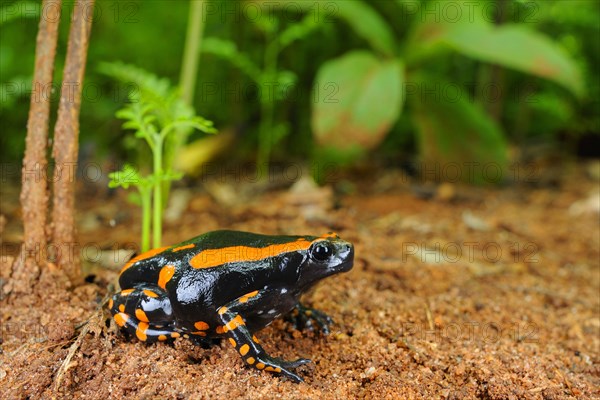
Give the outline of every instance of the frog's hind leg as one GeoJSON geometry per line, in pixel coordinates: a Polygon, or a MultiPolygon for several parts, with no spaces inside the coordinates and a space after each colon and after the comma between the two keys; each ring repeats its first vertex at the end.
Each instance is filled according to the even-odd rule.
{"type": "Polygon", "coordinates": [[[180,333],[174,327],[174,321],[170,301],[166,293],[161,288],[154,285],[142,284],[130,289],[126,289],[114,295],[109,301],[109,308],[117,325],[128,334],[136,336],[139,340],[150,343],[158,341],[165,341],[171,338],[179,337],[180,333]]]}

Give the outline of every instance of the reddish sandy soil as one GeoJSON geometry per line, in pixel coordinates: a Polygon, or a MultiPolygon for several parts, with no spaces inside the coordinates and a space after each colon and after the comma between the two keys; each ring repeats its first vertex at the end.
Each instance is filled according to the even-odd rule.
{"type": "MultiPolygon", "coordinates": [[[[353,271],[327,279],[304,297],[305,302],[330,314],[336,322],[330,335],[295,330],[288,322],[278,321],[257,334],[270,354],[288,359],[309,358],[314,362],[296,370],[307,382],[298,384],[270,374],[245,367],[233,348],[225,342],[208,349],[194,346],[184,339],[151,345],[122,338],[102,304],[126,258],[121,254],[114,262],[98,262],[98,249],[115,250],[138,240],[138,211],[127,203],[124,192],[112,196],[99,190],[79,199],[79,234],[85,250],[87,283],[65,289],[65,277],[51,265],[44,272],[36,289],[24,295],[1,293],[0,399],[122,399],[282,398],[289,399],[585,399],[600,398],[600,250],[597,173],[590,173],[590,165],[564,167],[562,176],[500,188],[475,188],[458,185],[424,186],[408,180],[398,172],[387,172],[365,182],[337,181],[334,190],[281,187],[257,194],[243,191],[239,183],[193,184],[194,189],[181,189],[179,195],[189,200],[165,227],[165,244],[176,243],[210,230],[225,228],[276,234],[320,234],[333,230],[356,245],[356,261],[353,271]]],[[[19,226],[18,186],[2,185],[2,285],[6,290],[15,249],[22,236],[19,226]]]]}

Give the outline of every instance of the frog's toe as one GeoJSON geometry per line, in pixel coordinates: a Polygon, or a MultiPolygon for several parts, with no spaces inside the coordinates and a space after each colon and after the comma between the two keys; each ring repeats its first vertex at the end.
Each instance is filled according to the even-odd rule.
{"type": "Polygon", "coordinates": [[[311,360],[305,359],[301,359],[291,362],[282,362],[283,366],[276,367],[272,370],[267,367],[264,369],[274,372],[279,373],[296,383],[304,382],[304,379],[290,370],[291,369],[311,362],[311,360]]]}
{"type": "Polygon", "coordinates": [[[304,381],[300,376],[291,371],[291,369],[296,368],[300,366],[311,362],[311,359],[298,359],[294,361],[286,361],[279,358],[266,357],[264,358],[260,358],[256,364],[254,365],[257,369],[271,372],[281,374],[296,383],[299,383],[304,381]]]}
{"type": "Polygon", "coordinates": [[[324,334],[328,335],[330,332],[330,327],[334,322],[332,318],[325,313],[314,309],[310,311],[308,323],[307,325],[309,328],[312,327],[312,322],[314,322],[324,334]]]}
{"type": "Polygon", "coordinates": [[[208,349],[215,345],[217,345],[221,342],[221,338],[208,338],[196,335],[189,335],[189,339],[194,345],[202,347],[204,349],[208,349]]]}
{"type": "Polygon", "coordinates": [[[284,361],[286,368],[295,368],[309,363],[313,360],[301,358],[294,361],[289,361],[291,362],[284,361]]]}
{"type": "Polygon", "coordinates": [[[288,319],[292,322],[295,328],[301,330],[305,329],[314,330],[317,328],[327,336],[330,332],[330,326],[334,323],[333,319],[323,312],[312,308],[306,307],[299,303],[293,312],[289,315],[288,319]]]}
{"type": "Polygon", "coordinates": [[[299,383],[304,382],[304,379],[302,378],[298,375],[290,371],[283,369],[282,368],[281,373],[282,375],[291,380],[295,383],[299,383]]]}

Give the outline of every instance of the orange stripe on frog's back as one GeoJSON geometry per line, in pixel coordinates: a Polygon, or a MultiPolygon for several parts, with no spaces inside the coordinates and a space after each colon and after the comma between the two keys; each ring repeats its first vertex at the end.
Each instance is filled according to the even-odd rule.
{"type": "Polygon", "coordinates": [[[142,260],[150,258],[160,253],[169,248],[170,247],[160,247],[162,248],[158,248],[150,250],[139,255],[127,262],[120,272],[121,275],[125,271],[135,263],[142,260]]]}
{"type": "Polygon", "coordinates": [[[319,239],[329,239],[333,238],[334,239],[338,239],[339,237],[339,235],[337,233],[333,232],[329,232],[319,237],[319,239]]]}
{"type": "Polygon", "coordinates": [[[177,252],[182,250],[194,248],[195,246],[195,244],[191,243],[193,244],[189,244],[173,248],[171,251],[173,252],[177,252]]]}
{"type": "Polygon", "coordinates": [[[234,246],[217,249],[208,249],[202,251],[190,259],[189,263],[192,267],[197,269],[214,267],[229,263],[252,261],[257,261],[287,253],[302,250],[310,248],[311,242],[305,239],[301,238],[295,241],[281,244],[275,244],[260,248],[256,247],[242,246],[234,246]]]}

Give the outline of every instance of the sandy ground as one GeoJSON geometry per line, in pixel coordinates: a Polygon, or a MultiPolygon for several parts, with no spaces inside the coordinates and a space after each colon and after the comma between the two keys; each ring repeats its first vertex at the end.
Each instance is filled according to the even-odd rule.
{"type": "MultiPolygon", "coordinates": [[[[102,304],[126,256],[109,252],[137,241],[138,214],[120,194],[96,193],[80,201],[79,230],[86,256],[87,284],[66,289],[61,272],[49,267],[32,294],[3,296],[0,305],[1,336],[0,355],[0,399],[125,399],[252,399],[273,398],[296,399],[600,399],[600,233],[597,209],[598,181],[579,166],[551,185],[519,184],[504,188],[476,188],[453,185],[415,190],[400,173],[389,172],[369,184],[347,183],[345,196],[326,188],[283,188],[254,195],[239,194],[236,201],[216,194],[226,191],[179,190],[183,206],[166,225],[164,243],[176,243],[209,230],[224,228],[276,234],[320,234],[333,230],[356,246],[356,262],[352,272],[327,279],[304,297],[305,302],[330,314],[336,322],[330,335],[295,330],[288,322],[278,321],[257,334],[270,354],[288,359],[309,358],[314,362],[296,370],[307,381],[298,385],[277,376],[244,367],[234,349],[225,342],[205,350],[180,337],[172,344],[146,344],[122,338],[102,304]]],[[[16,199],[18,188],[3,187],[3,211],[7,223],[3,231],[2,284],[7,282],[19,232],[16,199]]]]}

